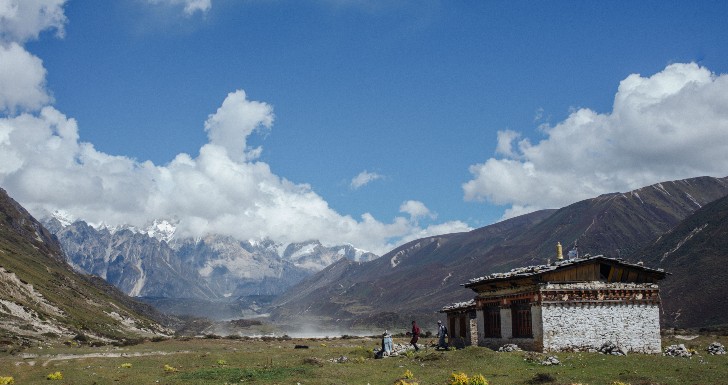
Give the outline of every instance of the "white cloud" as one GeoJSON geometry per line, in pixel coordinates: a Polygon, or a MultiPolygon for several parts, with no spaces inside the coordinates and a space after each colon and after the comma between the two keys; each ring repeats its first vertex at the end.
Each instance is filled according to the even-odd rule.
{"type": "Polygon", "coordinates": [[[519,138],[521,134],[511,130],[507,130],[503,131],[497,131],[497,141],[496,154],[500,154],[509,157],[515,157],[516,155],[513,149],[513,141],[519,138]]]}
{"type": "Polygon", "coordinates": [[[63,36],[66,19],[63,9],[66,0],[0,0],[0,40],[7,42],[16,42],[21,43],[31,40],[37,39],[41,32],[48,29],[55,29],[58,36],[63,36]]]}
{"type": "Polygon", "coordinates": [[[503,158],[490,158],[483,163],[470,166],[473,179],[463,184],[465,200],[488,201],[497,204],[510,206],[504,218],[544,208],[559,207],[607,192],[625,191],[661,181],[705,175],[725,176],[728,169],[728,75],[714,75],[706,68],[691,63],[670,65],[650,78],[634,74],[621,81],[611,112],[603,114],[584,108],[572,112],[568,118],[552,127],[546,126],[543,131],[546,138],[533,145],[528,139],[521,139],[514,150],[512,144],[519,134],[509,131],[499,132],[497,152],[503,158]]]}
{"type": "Polygon", "coordinates": [[[274,117],[271,106],[265,103],[247,100],[245,92],[240,89],[235,92],[230,93],[215,114],[210,115],[205,123],[205,127],[210,143],[225,148],[231,158],[236,160],[243,158],[250,160],[256,159],[260,154],[261,148],[252,149],[247,146],[246,139],[249,135],[263,127],[269,129],[273,123],[274,117]]]}
{"type": "Polygon", "coordinates": [[[420,234],[432,235],[435,231],[460,231],[468,227],[464,223],[456,222],[421,228],[415,219],[429,213],[424,204],[412,201],[402,207],[412,218],[394,217],[391,223],[380,222],[368,213],[357,219],[336,212],[306,184],[296,184],[274,174],[268,164],[243,157],[231,158],[231,152],[239,154],[245,149],[246,136],[253,134],[258,126],[272,123],[272,108],[264,103],[247,100],[243,91],[237,91],[228,95],[220,108],[204,123],[211,140],[200,149],[196,158],[184,153],[178,155],[168,164],[162,166],[98,152],[91,144],[79,141],[77,122],[52,107],[44,107],[39,114],[24,113],[17,116],[0,119],[0,184],[36,216],[59,209],[92,223],[143,225],[156,218],[170,218],[179,220],[179,231],[182,236],[200,236],[210,233],[234,236],[239,239],[269,238],[281,242],[294,242],[317,239],[327,244],[349,243],[379,253],[384,253],[402,242],[420,234]]]}
{"type": "Polygon", "coordinates": [[[383,176],[375,172],[369,172],[364,170],[351,180],[350,184],[350,188],[354,190],[358,189],[368,184],[373,181],[384,178],[383,176]]]}
{"type": "Polygon", "coordinates": [[[0,0],[0,113],[14,114],[19,111],[26,110],[35,110],[50,102],[51,98],[45,87],[45,79],[46,71],[40,59],[26,51],[22,44],[29,40],[37,39],[42,31],[55,29],[58,36],[63,37],[66,18],[63,11],[64,0],[0,0]]]}
{"type": "Polygon", "coordinates": [[[413,200],[409,200],[400,205],[400,212],[408,214],[414,220],[425,217],[429,217],[434,218],[436,217],[422,202],[413,200]]]}
{"type": "Polygon", "coordinates": [[[177,7],[178,6],[182,6],[185,14],[189,17],[197,12],[205,13],[211,9],[212,5],[212,0],[147,0],[148,3],[154,4],[158,4],[177,7]]]}
{"type": "Polygon", "coordinates": [[[4,45],[0,44],[0,113],[5,112],[14,113],[18,110],[35,110],[50,102],[51,98],[45,87],[45,79],[46,71],[40,59],[27,51],[15,42],[4,45]]]}

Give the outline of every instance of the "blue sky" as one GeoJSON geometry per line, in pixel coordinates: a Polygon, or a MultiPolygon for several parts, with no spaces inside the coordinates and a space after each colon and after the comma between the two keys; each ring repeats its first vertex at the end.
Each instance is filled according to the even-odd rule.
{"type": "MultiPolygon", "coordinates": [[[[3,46],[17,45],[19,50],[5,52],[6,66],[12,56],[42,60],[35,84],[42,96],[0,96],[5,125],[14,128],[15,142],[6,140],[7,149],[19,150],[23,141],[20,117],[37,117],[50,122],[48,106],[75,125],[74,156],[73,174],[95,175],[83,180],[104,186],[81,201],[31,187],[44,165],[32,172],[29,165],[0,169],[0,185],[35,212],[61,208],[89,221],[144,223],[152,215],[195,219],[184,226],[188,232],[215,231],[257,218],[265,222],[235,234],[241,238],[267,236],[292,241],[311,236],[381,251],[417,236],[480,227],[524,212],[561,206],[606,192],[623,191],[666,180],[703,175],[728,176],[728,109],[724,73],[728,72],[728,4],[721,1],[682,2],[466,1],[389,1],[321,0],[310,1],[128,0],[109,2],[74,0],[28,1],[48,8],[6,12],[19,2],[0,0],[3,46]],[[168,174],[179,154],[187,154],[197,169],[202,164],[201,149],[210,144],[226,145],[211,138],[205,124],[237,89],[239,107],[259,102],[269,108],[239,132],[247,148],[240,183],[261,186],[260,180],[272,181],[281,195],[262,205],[273,210],[240,216],[185,211],[206,204],[185,202],[163,208],[142,199],[158,178],[155,173],[168,174]],[[127,170],[148,170],[123,182],[103,179],[114,172],[92,164],[82,153],[83,142],[93,146],[94,158],[121,157],[127,170]],[[117,202],[109,186],[137,191],[130,180],[150,179],[127,206],[109,207],[100,202],[117,202]],[[28,34],[10,21],[54,10],[57,18],[39,22],[28,34]],[[711,112],[698,114],[704,121],[663,120],[665,111],[700,111],[703,106],[711,112]],[[288,237],[263,230],[283,226],[292,233],[325,216],[314,231],[288,237]],[[315,201],[314,207],[290,211],[301,200],[315,201]],[[369,183],[351,183],[363,171],[371,176],[369,183]],[[247,175],[254,165],[260,181],[247,175]],[[639,109],[648,98],[655,108],[639,109]],[[295,219],[271,221],[270,215],[295,219]],[[701,153],[675,155],[676,150],[701,153]]],[[[255,211],[259,194],[222,191],[225,202],[255,211]]],[[[187,191],[180,176],[166,193],[187,191]]],[[[6,86],[18,79],[5,78],[6,86]]]]}

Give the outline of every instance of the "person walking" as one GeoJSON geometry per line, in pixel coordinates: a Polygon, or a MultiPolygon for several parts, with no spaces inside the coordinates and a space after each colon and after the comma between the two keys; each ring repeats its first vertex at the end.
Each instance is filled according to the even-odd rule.
{"type": "Polygon", "coordinates": [[[444,326],[440,320],[438,320],[437,323],[438,324],[437,328],[438,346],[436,346],[440,349],[447,349],[448,345],[446,341],[446,337],[448,336],[448,331],[445,325],[444,326]]]}
{"type": "Polygon", "coordinates": [[[410,342],[414,347],[415,351],[419,351],[419,348],[417,344],[419,337],[421,331],[419,326],[417,324],[413,319],[412,324],[412,338],[410,342]]]}

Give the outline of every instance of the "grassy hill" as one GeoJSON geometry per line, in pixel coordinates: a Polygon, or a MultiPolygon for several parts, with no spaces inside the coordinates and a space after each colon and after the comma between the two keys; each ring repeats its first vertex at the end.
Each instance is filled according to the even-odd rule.
{"type": "Polygon", "coordinates": [[[162,316],[149,306],[134,301],[100,279],[76,274],[65,261],[59,243],[46,229],[4,191],[0,190],[0,349],[8,350],[18,346],[26,346],[42,340],[57,339],[97,340],[101,342],[123,341],[143,336],[158,335],[167,331],[154,319],[161,320],[162,316]]]}

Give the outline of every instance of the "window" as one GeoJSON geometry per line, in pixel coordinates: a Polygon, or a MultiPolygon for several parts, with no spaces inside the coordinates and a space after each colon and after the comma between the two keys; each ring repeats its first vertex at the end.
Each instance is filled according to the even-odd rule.
{"type": "Polygon", "coordinates": [[[512,329],[514,338],[532,338],[533,336],[532,330],[531,309],[530,304],[526,303],[514,303],[511,305],[512,319],[512,329]]]}
{"type": "Polygon", "coordinates": [[[484,308],[484,337],[489,338],[501,338],[500,306],[488,306],[484,308]]]}

